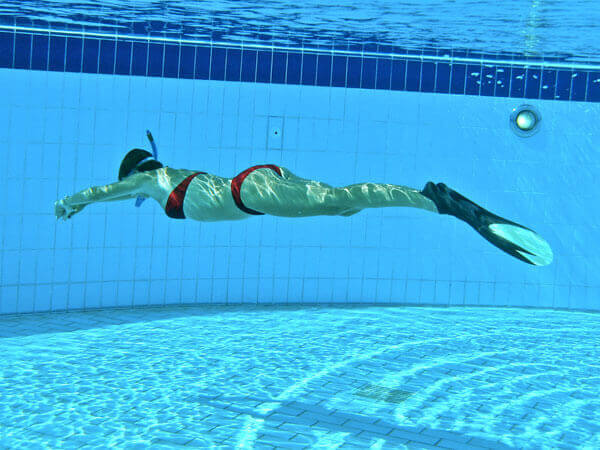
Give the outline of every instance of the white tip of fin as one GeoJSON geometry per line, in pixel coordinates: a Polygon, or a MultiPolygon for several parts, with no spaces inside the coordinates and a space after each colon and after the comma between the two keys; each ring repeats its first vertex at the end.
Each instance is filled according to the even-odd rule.
{"type": "Polygon", "coordinates": [[[517,250],[518,253],[533,264],[540,266],[549,265],[553,259],[553,253],[548,243],[536,233],[532,231],[516,226],[507,224],[493,224],[488,227],[496,235],[513,243],[526,250],[528,253],[517,250]]]}

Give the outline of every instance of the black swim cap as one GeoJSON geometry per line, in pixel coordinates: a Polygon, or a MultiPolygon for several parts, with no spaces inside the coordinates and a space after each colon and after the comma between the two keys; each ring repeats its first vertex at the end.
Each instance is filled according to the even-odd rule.
{"type": "Polygon", "coordinates": [[[121,180],[135,172],[140,172],[154,170],[163,167],[161,163],[153,158],[153,155],[148,151],[141,149],[133,149],[126,154],[126,155],[123,159],[119,169],[118,179],[121,180]]]}

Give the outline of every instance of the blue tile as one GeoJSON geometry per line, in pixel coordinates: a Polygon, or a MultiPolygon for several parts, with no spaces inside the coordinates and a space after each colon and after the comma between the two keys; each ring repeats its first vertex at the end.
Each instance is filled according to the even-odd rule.
{"type": "Polygon", "coordinates": [[[163,76],[171,78],[178,78],[179,72],[180,46],[175,44],[165,44],[164,57],[163,76]]]}
{"type": "Polygon", "coordinates": [[[31,50],[32,42],[31,35],[27,34],[17,33],[15,37],[15,48],[14,63],[14,67],[20,69],[31,69],[31,50]]]}
{"type": "Polygon", "coordinates": [[[147,72],[147,61],[148,43],[134,42],[133,44],[132,51],[131,74],[134,75],[141,75],[145,76],[147,72]]]}
{"type": "Polygon", "coordinates": [[[274,52],[272,58],[272,62],[271,83],[279,83],[283,84],[286,80],[286,74],[287,60],[288,56],[287,53],[279,52],[274,52]]]}
{"type": "Polygon", "coordinates": [[[226,50],[222,48],[218,48],[212,47],[211,57],[210,78],[212,80],[224,80],[225,78],[226,50]]]}
{"type": "Polygon", "coordinates": [[[464,64],[460,64],[452,63],[451,66],[451,79],[450,92],[456,94],[464,94],[466,75],[466,67],[464,64]]]}
{"type": "Polygon", "coordinates": [[[115,72],[117,74],[126,75],[130,74],[132,54],[132,43],[125,41],[118,41],[116,49],[115,72]]]}
{"type": "MultiPolygon", "coordinates": [[[[273,55],[271,51],[258,51],[257,70],[256,82],[268,83],[271,82],[271,74],[273,55]]],[[[284,67],[283,73],[285,74],[285,62],[284,67]]],[[[280,83],[285,81],[277,81],[280,83]]],[[[282,55],[285,57],[285,54],[282,55]]]]}
{"type": "Polygon", "coordinates": [[[383,58],[377,58],[377,72],[376,89],[390,89],[391,81],[391,59],[383,58]]]}
{"type": "Polygon", "coordinates": [[[82,39],[74,37],[67,37],[66,66],[66,71],[71,72],[81,72],[82,64],[82,59],[83,43],[82,39]]]}
{"type": "Polygon", "coordinates": [[[450,64],[446,63],[438,62],[436,65],[436,83],[435,92],[442,93],[449,93],[450,85],[450,80],[451,68],[450,64]]]}
{"type": "Polygon", "coordinates": [[[556,70],[552,69],[544,69],[542,72],[542,78],[541,97],[539,98],[546,99],[554,99],[556,83],[556,70]]]}
{"type": "Polygon", "coordinates": [[[571,91],[572,71],[570,70],[560,70],[558,71],[556,87],[555,98],[562,100],[569,100],[571,91]]]}
{"type": "Polygon", "coordinates": [[[539,98],[540,87],[541,77],[541,73],[540,69],[536,69],[529,68],[527,71],[526,83],[525,92],[525,98],[539,98]]]}
{"type": "Polygon", "coordinates": [[[581,70],[577,70],[573,72],[571,86],[571,100],[578,101],[585,101],[587,86],[587,80],[588,72],[581,70]]]}
{"type": "Polygon", "coordinates": [[[47,70],[48,63],[49,41],[49,35],[39,35],[35,34],[37,35],[33,35],[32,50],[32,55],[31,68],[34,70],[47,70]]]}
{"type": "Polygon", "coordinates": [[[288,56],[286,78],[286,84],[300,84],[301,66],[301,54],[294,52],[289,52],[288,56]]]}
{"type": "Polygon", "coordinates": [[[66,42],[66,38],[58,36],[51,36],[50,40],[49,59],[49,71],[65,71],[66,42]]]}
{"type": "Polygon", "coordinates": [[[95,39],[84,38],[83,49],[83,58],[82,71],[86,73],[98,73],[99,51],[99,41],[95,39]]]}
{"type": "Polygon", "coordinates": [[[320,86],[330,86],[331,81],[332,61],[332,55],[318,55],[317,62],[317,71],[316,84],[320,86]]]}
{"type": "Polygon", "coordinates": [[[13,60],[14,37],[13,33],[0,32],[0,67],[8,68],[12,67],[13,60]]]}
{"type": "Polygon", "coordinates": [[[410,60],[407,62],[406,73],[406,91],[420,91],[421,73],[421,61],[410,60]]]}
{"type": "Polygon", "coordinates": [[[163,73],[164,51],[164,44],[160,43],[150,43],[148,51],[148,66],[147,75],[155,77],[161,77],[163,73]]]}
{"type": "Polygon", "coordinates": [[[302,61],[302,72],[301,83],[304,85],[315,85],[316,79],[317,59],[317,55],[313,54],[303,54],[302,61]]]}
{"type": "Polygon", "coordinates": [[[241,71],[241,50],[237,49],[227,49],[226,68],[225,80],[229,81],[240,81],[241,71]]]}
{"type": "Polygon", "coordinates": [[[586,101],[596,102],[600,101],[600,72],[591,72],[591,70],[588,74],[588,81],[587,96],[586,101]]]}
{"type": "Polygon", "coordinates": [[[526,69],[521,67],[513,67],[511,74],[511,82],[510,97],[521,98],[525,95],[525,89],[526,69]]]}
{"type": "Polygon", "coordinates": [[[436,73],[436,64],[432,62],[423,62],[421,68],[421,81],[420,92],[434,92],[435,87],[436,73]]]}
{"type": "Polygon", "coordinates": [[[352,88],[360,88],[360,83],[362,67],[362,58],[356,57],[348,57],[348,62],[347,75],[346,86],[352,88]]]}
{"type": "Polygon", "coordinates": [[[195,56],[195,48],[190,46],[183,45],[180,49],[179,74],[180,78],[190,79],[194,78],[195,56]]]}
{"type": "Polygon", "coordinates": [[[394,59],[392,60],[391,77],[391,90],[405,90],[406,70],[406,60],[394,59]]]}
{"type": "Polygon", "coordinates": [[[203,79],[208,80],[210,76],[211,52],[211,47],[196,47],[195,72],[194,79],[203,79]]]}
{"type": "Polygon", "coordinates": [[[252,50],[244,49],[242,55],[241,81],[254,82],[256,78],[257,50],[252,50]]]}
{"type": "Polygon", "coordinates": [[[511,74],[511,68],[507,66],[500,66],[496,68],[496,76],[495,97],[508,97],[509,93],[511,74]]]}
{"type": "Polygon", "coordinates": [[[362,66],[361,87],[367,89],[372,89],[375,87],[376,67],[377,60],[373,58],[364,58],[362,66]]]}
{"type": "Polygon", "coordinates": [[[496,71],[496,67],[489,65],[482,65],[482,77],[480,95],[485,96],[494,96],[495,92],[495,88],[496,80],[495,82],[496,71]]]}
{"type": "Polygon", "coordinates": [[[111,40],[101,40],[100,43],[99,69],[99,73],[108,74],[114,74],[115,62],[116,42],[111,40]]]}
{"type": "Polygon", "coordinates": [[[332,72],[332,81],[331,85],[335,87],[346,87],[347,59],[345,56],[337,56],[333,55],[332,72]]]}
{"type": "Polygon", "coordinates": [[[481,75],[482,69],[481,65],[467,65],[465,92],[468,95],[480,95],[481,81],[481,75]]]}

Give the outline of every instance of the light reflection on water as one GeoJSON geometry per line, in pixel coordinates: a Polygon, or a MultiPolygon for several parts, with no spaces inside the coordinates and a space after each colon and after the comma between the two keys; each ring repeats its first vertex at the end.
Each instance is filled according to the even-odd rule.
{"type": "Polygon", "coordinates": [[[271,35],[280,45],[310,45],[321,43],[327,46],[340,41],[362,44],[378,42],[413,49],[429,48],[466,49],[489,53],[500,52],[565,57],[573,61],[596,60],[600,50],[600,9],[586,0],[505,1],[443,0],[344,0],[333,2],[310,0],[300,2],[289,0],[266,1],[248,0],[212,0],[197,2],[186,0],[152,1],[142,0],[87,0],[69,4],[52,0],[6,0],[0,6],[0,23],[13,24],[11,16],[72,24],[101,25],[123,33],[146,34],[151,31],[164,33],[170,37],[211,38],[220,41],[264,42],[264,37],[271,35]]]}

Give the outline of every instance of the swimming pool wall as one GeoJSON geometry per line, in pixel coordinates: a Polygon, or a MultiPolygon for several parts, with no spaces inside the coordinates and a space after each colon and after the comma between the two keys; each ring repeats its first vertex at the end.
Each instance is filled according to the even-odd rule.
{"type": "Polygon", "coordinates": [[[513,60],[508,64],[470,55],[412,55],[384,47],[381,57],[364,48],[292,51],[118,38],[21,31],[0,33],[0,83],[3,93],[0,105],[0,144],[3,148],[0,313],[182,303],[350,303],[523,306],[599,310],[598,202],[598,163],[600,75],[595,68],[565,68],[557,62],[532,62],[527,68],[513,60]],[[505,255],[457,219],[407,208],[368,209],[352,217],[281,218],[256,216],[241,222],[199,223],[171,220],[150,200],[137,209],[133,201],[91,205],[66,223],[53,217],[53,201],[87,187],[114,182],[122,155],[132,147],[147,147],[144,132],[148,128],[156,135],[160,159],[169,166],[201,170],[230,177],[255,164],[272,163],[286,167],[296,174],[340,186],[369,181],[421,187],[429,180],[445,183],[494,212],[533,228],[550,242],[555,260],[549,267],[533,267],[505,255]],[[512,109],[524,103],[535,105],[542,114],[542,131],[524,140],[511,132],[507,121],[512,109]]]}

